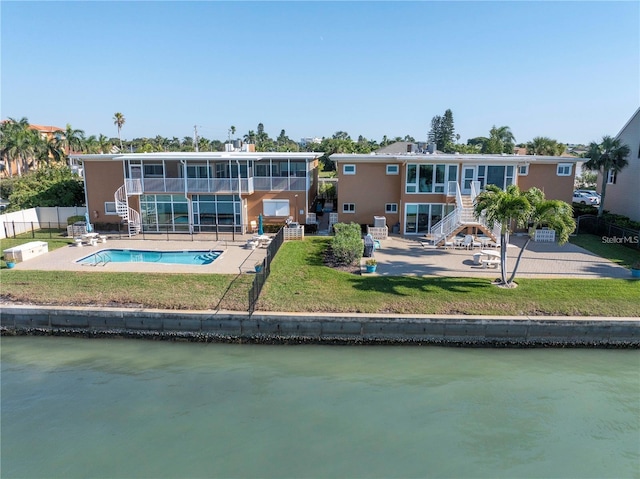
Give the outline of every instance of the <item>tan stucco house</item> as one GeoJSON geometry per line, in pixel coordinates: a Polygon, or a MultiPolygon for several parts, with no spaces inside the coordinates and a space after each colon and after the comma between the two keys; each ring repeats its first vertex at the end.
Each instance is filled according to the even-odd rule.
{"type": "MultiPolygon", "coordinates": [[[[612,172],[608,174],[604,208],[612,213],[623,215],[634,221],[640,221],[640,194],[638,190],[640,183],[640,108],[638,108],[621,130],[616,137],[622,143],[630,147],[630,153],[627,159],[628,165],[615,176],[612,172]]],[[[599,172],[597,183],[598,188],[602,183],[602,176],[599,172]]]]}
{"type": "Polygon", "coordinates": [[[298,218],[300,223],[304,222],[317,185],[317,158],[321,153],[285,153],[242,151],[182,153],[103,154],[72,155],[83,164],[87,209],[93,222],[106,223],[127,223],[130,236],[143,232],[227,232],[244,233],[261,213],[266,221],[283,222],[290,217],[298,218]]]}
{"type": "Polygon", "coordinates": [[[523,190],[535,186],[543,190],[547,199],[558,199],[571,203],[572,199],[577,158],[517,155],[443,154],[438,152],[430,153],[426,150],[414,151],[407,147],[402,153],[386,154],[333,154],[330,158],[335,162],[339,180],[338,221],[365,224],[374,224],[374,216],[384,216],[389,229],[395,225],[401,234],[440,235],[442,239],[454,235],[467,227],[480,229],[491,236],[495,236],[489,227],[477,222],[473,216],[473,199],[488,184],[494,184],[502,188],[515,183],[523,190]]]}

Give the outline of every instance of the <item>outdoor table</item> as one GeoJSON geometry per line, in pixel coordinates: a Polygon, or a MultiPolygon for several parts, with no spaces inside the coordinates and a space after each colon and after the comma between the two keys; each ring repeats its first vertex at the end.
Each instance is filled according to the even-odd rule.
{"type": "Polygon", "coordinates": [[[488,250],[482,250],[479,252],[491,258],[500,258],[500,252],[496,251],[488,250]]]}

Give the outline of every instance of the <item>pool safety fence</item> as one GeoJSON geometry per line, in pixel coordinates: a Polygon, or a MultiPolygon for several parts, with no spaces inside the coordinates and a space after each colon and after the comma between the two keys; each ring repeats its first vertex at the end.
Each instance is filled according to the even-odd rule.
{"type": "Polygon", "coordinates": [[[270,264],[284,242],[284,228],[281,228],[267,247],[267,253],[262,263],[256,266],[254,279],[248,295],[248,311],[250,315],[254,313],[262,289],[270,274],[270,264]]]}

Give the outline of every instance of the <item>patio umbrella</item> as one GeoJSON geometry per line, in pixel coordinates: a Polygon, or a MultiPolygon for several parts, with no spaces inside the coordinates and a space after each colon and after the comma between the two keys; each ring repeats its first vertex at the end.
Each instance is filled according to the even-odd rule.
{"type": "Polygon", "coordinates": [[[263,218],[261,214],[260,214],[258,218],[258,235],[262,235],[264,234],[263,223],[263,218]]]}
{"type": "Polygon", "coordinates": [[[86,213],[85,211],[86,227],[86,231],[88,232],[92,232],[93,229],[90,223],[90,220],[88,210],[86,213]]]}

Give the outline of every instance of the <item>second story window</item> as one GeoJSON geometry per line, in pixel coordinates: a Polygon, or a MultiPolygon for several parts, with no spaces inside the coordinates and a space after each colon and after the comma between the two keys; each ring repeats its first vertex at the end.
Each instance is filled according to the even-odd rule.
{"type": "Polygon", "coordinates": [[[163,178],[163,164],[146,164],[143,166],[144,170],[144,178],[163,178]]]}
{"type": "Polygon", "coordinates": [[[356,173],[356,165],[352,164],[347,164],[343,165],[343,174],[346,175],[355,175],[356,173]]]}
{"type": "Polygon", "coordinates": [[[389,175],[398,175],[399,173],[399,165],[393,164],[388,164],[390,165],[386,165],[386,174],[389,175]]]}
{"type": "Polygon", "coordinates": [[[521,176],[527,176],[528,174],[529,165],[527,164],[525,165],[520,165],[518,168],[518,175],[521,176]]]}
{"type": "Polygon", "coordinates": [[[561,163],[557,165],[557,176],[570,176],[572,171],[572,165],[569,163],[561,163]]]}

